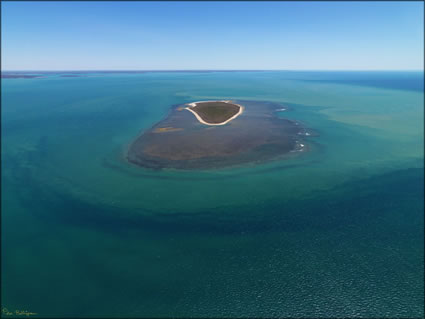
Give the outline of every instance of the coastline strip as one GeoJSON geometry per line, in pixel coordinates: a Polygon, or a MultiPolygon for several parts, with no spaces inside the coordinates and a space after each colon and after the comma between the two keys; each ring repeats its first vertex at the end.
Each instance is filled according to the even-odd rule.
{"type": "MultiPolygon", "coordinates": [[[[244,107],[238,104],[230,103],[239,107],[239,109],[238,113],[237,113],[230,118],[223,122],[219,123],[210,123],[206,122],[194,111],[189,107],[184,108],[194,114],[198,121],[205,125],[216,126],[224,125],[231,121],[243,113],[244,107]]],[[[194,107],[197,103],[206,102],[220,102],[229,103],[229,101],[202,101],[200,102],[194,102],[187,104],[194,107]]]]}

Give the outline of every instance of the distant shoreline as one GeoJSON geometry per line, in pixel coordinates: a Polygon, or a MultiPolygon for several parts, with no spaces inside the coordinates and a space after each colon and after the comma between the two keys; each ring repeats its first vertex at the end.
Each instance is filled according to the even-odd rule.
{"type": "Polygon", "coordinates": [[[214,126],[219,126],[224,125],[233,120],[243,113],[244,109],[244,107],[238,104],[232,103],[228,100],[218,100],[216,101],[200,101],[196,102],[188,103],[189,107],[184,108],[192,113],[200,123],[207,125],[214,126]],[[234,115],[228,119],[222,122],[218,123],[211,123],[207,122],[201,118],[197,112],[191,109],[191,107],[195,107],[198,103],[204,103],[206,102],[220,102],[227,103],[233,105],[235,105],[239,107],[239,112],[234,115]]]}

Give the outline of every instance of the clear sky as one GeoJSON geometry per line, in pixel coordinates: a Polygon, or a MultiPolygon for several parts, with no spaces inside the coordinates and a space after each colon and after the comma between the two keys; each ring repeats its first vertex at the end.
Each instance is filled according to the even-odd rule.
{"type": "Polygon", "coordinates": [[[1,27],[2,70],[102,70],[231,69],[332,70],[424,70],[424,2],[207,2],[6,2],[2,1],[1,27]]]}

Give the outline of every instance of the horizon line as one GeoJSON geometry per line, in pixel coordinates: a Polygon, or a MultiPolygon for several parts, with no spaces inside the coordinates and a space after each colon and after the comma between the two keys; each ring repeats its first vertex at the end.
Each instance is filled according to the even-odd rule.
{"type": "Polygon", "coordinates": [[[424,72],[424,69],[53,69],[50,70],[46,69],[8,69],[6,70],[1,70],[1,73],[6,72],[203,72],[208,71],[225,72],[234,71],[250,72],[279,71],[295,72],[310,71],[331,71],[335,72],[342,71],[340,72],[349,71],[355,72],[372,71],[413,71],[417,72],[420,71],[424,72]]]}

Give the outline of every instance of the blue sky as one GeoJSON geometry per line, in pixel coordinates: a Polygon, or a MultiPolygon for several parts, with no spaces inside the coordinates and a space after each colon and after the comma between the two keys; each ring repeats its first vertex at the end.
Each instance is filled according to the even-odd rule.
{"type": "Polygon", "coordinates": [[[2,70],[126,70],[209,69],[353,70],[424,70],[424,2],[418,2],[120,2],[2,2],[2,70]]]}

